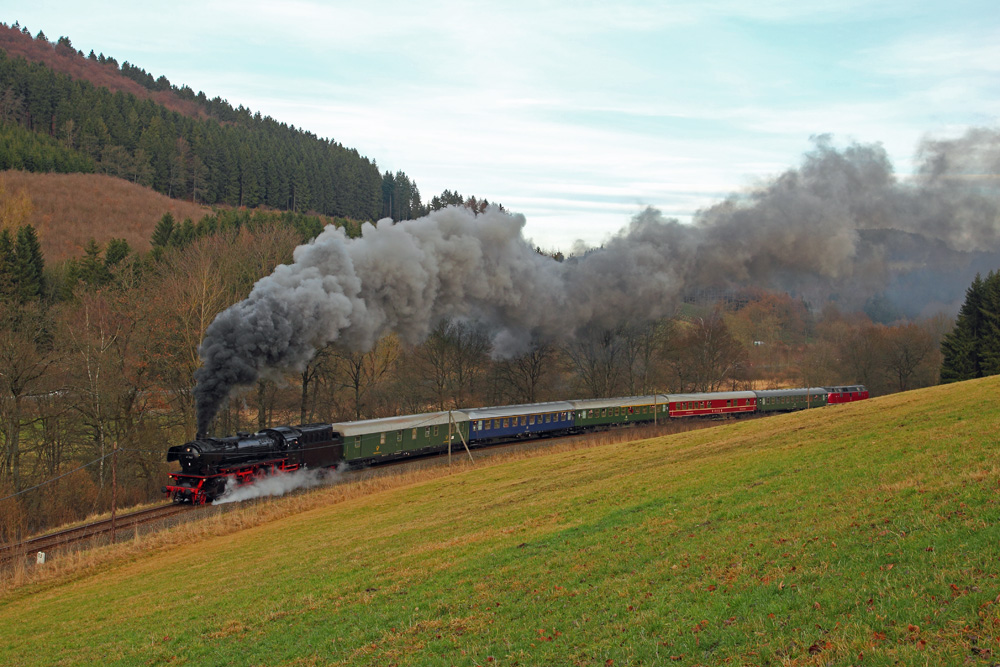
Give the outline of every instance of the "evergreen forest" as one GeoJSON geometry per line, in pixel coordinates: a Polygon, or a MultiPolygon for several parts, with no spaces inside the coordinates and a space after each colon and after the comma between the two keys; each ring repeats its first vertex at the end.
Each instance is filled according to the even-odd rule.
{"type": "Polygon", "coordinates": [[[416,184],[403,171],[380,173],[375,161],[344,145],[274,119],[182,87],[173,87],[163,76],[156,79],[134,65],[91,53],[89,57],[73,50],[67,37],[52,45],[42,33],[32,39],[26,28],[0,27],[0,67],[0,169],[52,172],[101,172],[130,180],[172,197],[203,204],[250,208],[261,207],[364,220],[414,218],[427,212],[416,184]],[[192,115],[173,110],[149,97],[117,90],[60,72],[46,63],[11,54],[10,46],[49,50],[54,63],[89,64],[82,72],[114,73],[117,78],[136,82],[150,93],[169,91],[175,99],[188,102],[192,115]]]}

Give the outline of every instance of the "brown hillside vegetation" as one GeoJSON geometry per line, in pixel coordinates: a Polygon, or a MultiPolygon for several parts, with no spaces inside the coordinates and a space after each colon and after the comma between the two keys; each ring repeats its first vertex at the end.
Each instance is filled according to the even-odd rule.
{"type": "Polygon", "coordinates": [[[70,48],[56,45],[55,41],[37,40],[15,28],[0,24],[0,49],[4,49],[12,57],[22,57],[29,61],[43,63],[54,71],[63,73],[73,78],[90,81],[93,85],[107,88],[112,91],[132,94],[141,99],[149,99],[173,111],[196,118],[206,118],[210,115],[195,101],[182,99],[171,90],[155,91],[148,90],[137,82],[121,74],[115,64],[104,64],[89,59],[70,48]]]}
{"type": "Polygon", "coordinates": [[[135,250],[144,251],[150,249],[150,238],[159,219],[168,211],[179,221],[189,218],[196,221],[212,211],[207,207],[169,198],[152,190],[121,179],[99,174],[48,174],[8,171],[0,173],[0,185],[9,193],[27,192],[32,204],[32,213],[29,221],[37,229],[46,262],[51,263],[82,255],[85,244],[91,237],[102,245],[112,238],[124,238],[135,250]]]}

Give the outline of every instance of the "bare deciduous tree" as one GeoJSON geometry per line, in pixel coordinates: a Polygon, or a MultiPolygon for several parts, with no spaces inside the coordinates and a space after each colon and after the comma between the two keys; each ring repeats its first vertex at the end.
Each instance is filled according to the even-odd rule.
{"type": "Polygon", "coordinates": [[[35,305],[21,305],[10,303],[0,303],[0,421],[4,447],[0,465],[0,481],[9,480],[14,490],[18,492],[22,488],[21,459],[22,444],[21,439],[22,429],[37,418],[37,401],[46,390],[46,383],[53,379],[48,376],[49,367],[56,361],[56,354],[49,349],[46,321],[39,307],[35,305]]]}
{"type": "Polygon", "coordinates": [[[400,354],[400,345],[395,336],[388,336],[379,340],[373,348],[366,352],[354,352],[333,346],[330,353],[338,362],[334,367],[334,372],[340,386],[350,392],[355,420],[360,419],[366,414],[365,401],[376,386],[383,381],[393,368],[400,354]]]}
{"type": "Polygon", "coordinates": [[[622,339],[615,330],[595,330],[580,332],[562,348],[569,359],[585,392],[591,397],[609,397],[617,393],[622,373],[621,364],[623,353],[622,339]]]}
{"type": "Polygon", "coordinates": [[[514,403],[534,403],[540,400],[539,393],[545,377],[553,371],[552,365],[556,363],[557,349],[552,345],[543,343],[534,346],[529,352],[512,359],[506,359],[496,362],[496,371],[502,397],[514,403]]]}
{"type": "Polygon", "coordinates": [[[736,372],[745,361],[746,351],[729,333],[721,314],[717,311],[708,316],[696,318],[689,326],[678,342],[672,362],[678,386],[682,391],[717,391],[727,380],[731,380],[736,372]]]}
{"type": "MultiPolygon", "coordinates": [[[[881,341],[883,364],[887,372],[894,380],[898,391],[905,391],[913,387],[912,382],[915,375],[930,355],[938,349],[938,342],[927,328],[912,323],[908,323],[885,328],[881,341]]],[[[936,360],[933,367],[940,365],[936,360]]]]}

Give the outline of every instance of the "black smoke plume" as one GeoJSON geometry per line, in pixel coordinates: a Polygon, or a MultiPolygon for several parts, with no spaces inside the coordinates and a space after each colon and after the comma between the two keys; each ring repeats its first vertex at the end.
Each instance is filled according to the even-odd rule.
{"type": "Polygon", "coordinates": [[[538,253],[523,235],[524,217],[491,209],[480,215],[461,207],[446,208],[414,221],[365,223],[360,238],[352,239],[331,226],[310,243],[296,248],[293,261],[258,282],[247,299],[222,312],[209,327],[199,350],[204,365],[195,374],[199,432],[205,434],[220,405],[235,387],[253,384],[262,373],[303,369],[318,348],[335,341],[351,350],[369,350],[381,336],[394,331],[405,343],[418,344],[443,320],[473,318],[489,329],[495,355],[506,356],[526,350],[533,340],[562,340],[589,326],[612,327],[621,322],[654,319],[671,312],[682,294],[702,288],[747,285],[783,289],[814,299],[837,299],[848,307],[859,307],[874,296],[895,299],[901,311],[915,314],[930,306],[953,310],[975,272],[1000,267],[1000,132],[980,128],[957,140],[925,142],[921,148],[922,167],[912,182],[898,182],[882,146],[854,144],[838,151],[826,137],[819,137],[799,168],[789,170],[753,192],[733,196],[697,214],[688,225],[647,208],[604,245],[562,262],[538,253]]]}

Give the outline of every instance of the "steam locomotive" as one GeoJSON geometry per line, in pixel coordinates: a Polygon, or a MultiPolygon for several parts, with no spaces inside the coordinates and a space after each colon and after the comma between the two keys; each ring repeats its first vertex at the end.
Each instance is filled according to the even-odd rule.
{"type": "Polygon", "coordinates": [[[204,504],[220,496],[230,483],[247,484],[269,474],[330,467],[344,462],[357,466],[443,451],[465,443],[471,447],[584,432],[606,428],[686,418],[725,418],[757,413],[785,412],[868,399],[868,393],[863,385],[686,394],[659,394],[621,398],[577,400],[446,411],[341,423],[275,427],[221,438],[203,437],[168,449],[167,462],[179,461],[182,470],[170,474],[171,481],[162,491],[176,502],[204,504]]]}

